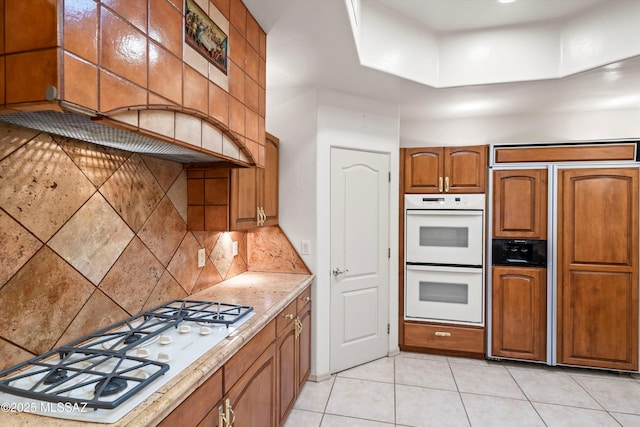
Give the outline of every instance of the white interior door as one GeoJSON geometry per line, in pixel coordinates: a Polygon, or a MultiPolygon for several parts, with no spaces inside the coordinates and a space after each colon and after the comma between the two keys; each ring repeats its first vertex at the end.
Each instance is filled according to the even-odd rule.
{"type": "Polygon", "coordinates": [[[389,252],[388,232],[389,228],[389,156],[385,154],[338,148],[331,148],[331,264],[330,371],[334,373],[387,355],[388,342],[389,252]]]}

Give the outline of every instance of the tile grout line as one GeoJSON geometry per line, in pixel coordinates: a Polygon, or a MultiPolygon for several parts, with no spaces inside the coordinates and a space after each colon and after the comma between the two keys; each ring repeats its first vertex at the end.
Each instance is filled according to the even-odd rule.
{"type": "Polygon", "coordinates": [[[523,395],[525,396],[526,400],[539,418],[545,426],[549,426],[548,425],[547,423],[529,397],[520,384],[513,375],[511,371],[508,366],[504,366],[509,375],[523,395]]]}
{"type": "Polygon", "coordinates": [[[328,397],[323,409],[319,427],[321,426],[325,418],[326,413],[333,389],[335,385],[335,382],[338,376],[337,374],[333,375],[330,375],[333,377],[331,386],[328,397]]]}
{"type": "Polygon", "coordinates": [[[393,388],[394,392],[393,399],[394,421],[394,426],[397,426],[398,421],[397,418],[397,403],[398,405],[397,398],[397,393],[396,372],[396,363],[398,359],[399,353],[395,356],[393,358],[393,388]]]}
{"type": "Polygon", "coordinates": [[[453,379],[459,399],[465,412],[465,415],[467,419],[469,426],[472,426],[471,420],[465,404],[460,391],[451,363],[448,356],[446,360],[449,367],[449,370],[453,379]]]}
{"type": "Polygon", "coordinates": [[[607,413],[618,425],[622,425],[615,416],[612,415],[610,410],[608,409],[594,396],[572,375],[568,372],[567,375],[574,382],[591,398],[601,407],[603,411],[607,413]]]}

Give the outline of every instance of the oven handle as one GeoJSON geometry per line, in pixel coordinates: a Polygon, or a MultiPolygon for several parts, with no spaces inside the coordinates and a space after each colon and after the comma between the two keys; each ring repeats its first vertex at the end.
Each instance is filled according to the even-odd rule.
{"type": "Polygon", "coordinates": [[[410,210],[406,210],[407,215],[423,215],[431,216],[435,215],[442,216],[483,216],[483,210],[440,210],[418,209],[412,209],[410,210]]]}

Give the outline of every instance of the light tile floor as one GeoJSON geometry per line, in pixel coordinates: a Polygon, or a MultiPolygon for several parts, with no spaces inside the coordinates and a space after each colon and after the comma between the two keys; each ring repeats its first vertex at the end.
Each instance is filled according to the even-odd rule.
{"type": "Polygon", "coordinates": [[[284,427],[377,427],[400,426],[467,426],[480,427],[525,426],[600,427],[613,426],[640,427],[640,376],[571,368],[551,367],[532,364],[479,360],[402,352],[397,357],[385,358],[333,375],[328,381],[306,383],[284,427]]]}

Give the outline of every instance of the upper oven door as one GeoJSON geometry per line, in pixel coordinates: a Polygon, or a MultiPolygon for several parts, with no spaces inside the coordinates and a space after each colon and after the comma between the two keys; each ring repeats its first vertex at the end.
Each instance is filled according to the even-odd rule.
{"type": "Polygon", "coordinates": [[[476,266],[483,266],[483,210],[431,210],[417,209],[406,211],[405,226],[406,263],[415,263],[476,266]]]}

